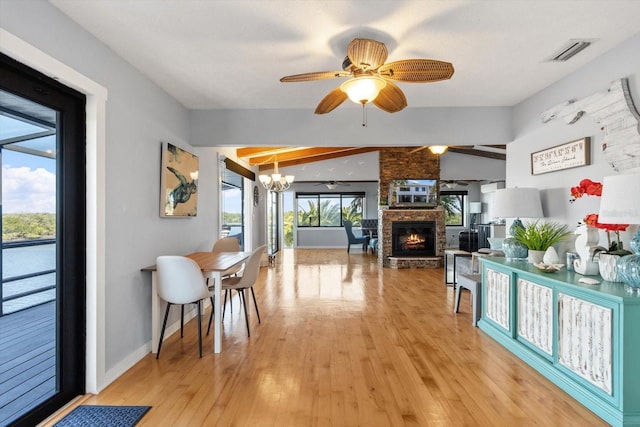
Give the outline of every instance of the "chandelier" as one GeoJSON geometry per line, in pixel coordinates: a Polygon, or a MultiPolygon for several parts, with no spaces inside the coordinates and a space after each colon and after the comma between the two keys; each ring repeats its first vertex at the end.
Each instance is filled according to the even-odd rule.
{"type": "Polygon", "coordinates": [[[294,181],[294,175],[287,175],[283,176],[279,173],[278,168],[278,163],[276,160],[274,163],[274,172],[270,175],[259,175],[259,179],[265,189],[276,192],[281,192],[287,190],[294,181]]]}

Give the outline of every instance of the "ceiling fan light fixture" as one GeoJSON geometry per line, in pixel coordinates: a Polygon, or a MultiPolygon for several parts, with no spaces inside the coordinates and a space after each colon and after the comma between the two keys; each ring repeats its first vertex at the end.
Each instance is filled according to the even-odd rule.
{"type": "Polygon", "coordinates": [[[337,188],[337,184],[329,183],[327,184],[326,185],[327,189],[333,190],[337,188]]]}
{"type": "Polygon", "coordinates": [[[431,152],[436,155],[441,155],[445,153],[447,151],[448,147],[449,146],[443,145],[432,145],[428,147],[431,152]]]}
{"type": "Polygon", "coordinates": [[[351,101],[358,104],[365,104],[373,101],[377,97],[379,93],[387,84],[385,80],[376,76],[363,76],[350,79],[344,82],[340,87],[341,90],[346,93],[351,101]]]}

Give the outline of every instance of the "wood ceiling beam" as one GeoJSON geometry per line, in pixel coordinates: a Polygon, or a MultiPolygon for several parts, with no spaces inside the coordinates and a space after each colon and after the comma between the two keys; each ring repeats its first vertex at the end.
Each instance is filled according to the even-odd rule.
{"type": "Polygon", "coordinates": [[[480,150],[470,149],[459,147],[449,147],[448,152],[463,154],[470,155],[487,158],[497,159],[502,160],[506,160],[506,154],[484,151],[480,150]]]}
{"type": "Polygon", "coordinates": [[[301,147],[283,146],[277,146],[261,147],[258,146],[254,147],[242,147],[236,149],[236,155],[240,158],[251,158],[259,156],[266,156],[270,155],[273,156],[292,151],[299,150],[301,147]]]}
{"type": "MultiPolygon", "coordinates": [[[[374,151],[378,151],[384,147],[371,147],[353,148],[346,149],[346,147],[341,147],[341,150],[307,157],[300,157],[300,158],[283,161],[278,160],[279,166],[280,167],[294,166],[318,161],[327,160],[358,154],[366,153],[374,151]]],[[[270,170],[274,168],[271,164],[264,164],[259,167],[259,171],[270,170]]]]}
{"type": "MultiPolygon", "coordinates": [[[[332,159],[375,151],[379,151],[385,147],[295,147],[277,146],[261,147],[257,146],[255,147],[244,147],[236,149],[237,155],[248,160],[249,164],[254,165],[259,165],[259,170],[262,171],[273,169],[273,164],[276,159],[281,167],[299,165],[319,161],[332,159]]],[[[472,146],[467,147],[463,146],[449,146],[448,151],[450,152],[487,158],[506,160],[506,154],[473,149],[472,146]]],[[[487,147],[506,149],[506,145],[487,145],[487,147]]],[[[418,147],[414,152],[426,147],[418,147]]]]}
{"type": "Polygon", "coordinates": [[[338,153],[354,150],[354,147],[314,147],[310,148],[306,147],[297,148],[299,149],[281,153],[276,156],[267,155],[261,156],[254,156],[249,159],[249,163],[252,165],[259,165],[272,164],[277,159],[278,163],[281,164],[286,161],[290,161],[302,158],[311,158],[327,154],[338,153]]]}

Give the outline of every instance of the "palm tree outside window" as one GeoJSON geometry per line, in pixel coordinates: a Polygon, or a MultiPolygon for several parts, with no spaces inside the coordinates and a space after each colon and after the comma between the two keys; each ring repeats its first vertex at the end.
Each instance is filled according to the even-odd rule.
{"type": "Polygon", "coordinates": [[[296,193],[297,205],[297,227],[342,227],[345,220],[350,220],[354,226],[359,226],[363,217],[363,210],[365,193],[296,193]]]}

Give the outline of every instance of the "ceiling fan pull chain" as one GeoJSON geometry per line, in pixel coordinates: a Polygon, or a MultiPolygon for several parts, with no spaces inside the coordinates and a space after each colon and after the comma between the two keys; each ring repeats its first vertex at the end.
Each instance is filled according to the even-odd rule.
{"type": "Polygon", "coordinates": [[[366,110],[365,108],[366,104],[364,103],[362,103],[362,111],[363,116],[362,121],[363,119],[362,125],[363,127],[367,127],[367,121],[366,110]]]}

